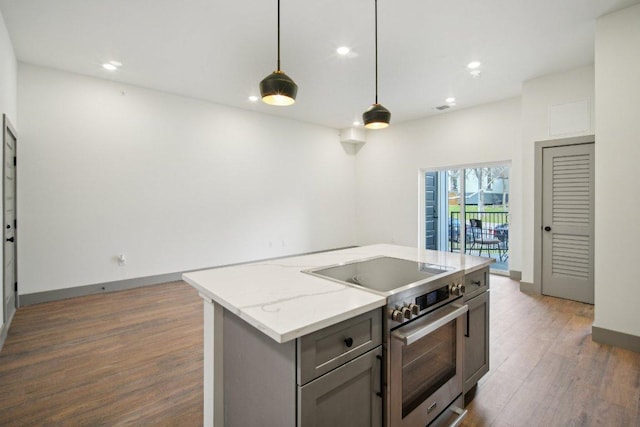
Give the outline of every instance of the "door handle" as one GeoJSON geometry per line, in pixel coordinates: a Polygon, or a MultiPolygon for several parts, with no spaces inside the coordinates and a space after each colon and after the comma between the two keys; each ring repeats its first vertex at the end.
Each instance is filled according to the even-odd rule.
{"type": "Polygon", "coordinates": [[[470,336],[470,311],[467,311],[466,314],[466,330],[465,337],[469,338],[470,336]]]}
{"type": "Polygon", "coordinates": [[[453,320],[456,319],[464,314],[468,311],[468,306],[464,305],[460,306],[456,304],[450,304],[447,308],[443,309],[444,314],[436,319],[432,319],[427,316],[423,317],[418,321],[410,323],[414,326],[408,327],[400,328],[391,333],[391,337],[399,340],[403,342],[405,346],[411,345],[418,340],[438,329],[453,320]],[[403,332],[401,329],[409,329],[403,332]]]}
{"type": "Polygon", "coordinates": [[[547,232],[551,231],[551,227],[549,226],[545,226],[544,229],[544,231],[548,231],[547,232]]]}
{"type": "Polygon", "coordinates": [[[380,362],[380,391],[376,392],[376,395],[381,398],[383,398],[383,394],[382,391],[384,375],[382,367],[383,363],[382,356],[380,355],[376,355],[376,359],[380,362]]]}
{"type": "Polygon", "coordinates": [[[14,242],[15,238],[14,240],[14,237],[10,237],[12,238],[6,238],[6,241],[10,242],[14,242]]]}

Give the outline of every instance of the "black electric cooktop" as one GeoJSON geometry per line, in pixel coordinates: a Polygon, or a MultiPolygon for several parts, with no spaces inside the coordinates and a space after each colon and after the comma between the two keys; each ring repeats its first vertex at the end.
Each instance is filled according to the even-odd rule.
{"type": "Polygon", "coordinates": [[[305,272],[316,276],[353,284],[381,292],[390,292],[394,290],[452,270],[444,266],[418,262],[385,256],[375,258],[305,271],[305,272]]]}

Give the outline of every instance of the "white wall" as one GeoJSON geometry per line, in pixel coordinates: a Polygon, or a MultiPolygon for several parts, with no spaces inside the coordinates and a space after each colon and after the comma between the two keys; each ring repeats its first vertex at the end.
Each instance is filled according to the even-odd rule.
{"type": "Polygon", "coordinates": [[[624,333],[640,336],[640,282],[634,268],[638,265],[638,243],[640,239],[640,224],[638,220],[640,209],[639,165],[640,157],[640,109],[638,105],[640,94],[640,4],[601,18],[597,21],[595,52],[595,83],[597,120],[595,154],[595,170],[596,182],[595,205],[595,326],[624,333]]]}
{"type": "Polygon", "coordinates": [[[594,67],[591,65],[569,71],[545,76],[528,81],[523,84],[522,93],[522,202],[523,209],[522,214],[522,282],[534,283],[534,201],[535,141],[551,140],[574,136],[594,134],[594,116],[593,112],[594,90],[594,67]],[[571,113],[567,117],[553,113],[564,106],[579,105],[586,102],[588,110],[585,128],[580,120],[574,121],[571,113]]]}
{"type": "MultiPolygon", "coordinates": [[[[0,115],[6,114],[14,127],[17,131],[17,66],[16,57],[13,48],[2,14],[0,12],[0,115]]],[[[4,313],[4,303],[0,303],[0,325],[3,325],[4,313]]],[[[3,267],[3,263],[0,262],[0,277],[4,277],[3,267]]],[[[0,197],[0,211],[2,210],[4,197],[0,197]]],[[[2,289],[0,295],[3,295],[2,289]]]]}
{"type": "Polygon", "coordinates": [[[0,114],[6,114],[14,127],[17,127],[17,65],[16,58],[13,47],[2,15],[0,11],[0,114]]]}
{"type": "Polygon", "coordinates": [[[136,87],[20,63],[18,83],[18,108],[21,119],[21,157],[18,181],[18,212],[20,225],[19,266],[21,294],[187,270],[268,257],[339,247],[355,244],[355,157],[345,152],[336,130],[208,103],[136,87]],[[128,259],[127,265],[119,268],[115,257],[122,252],[128,259]]]}
{"type": "MultiPolygon", "coordinates": [[[[404,123],[394,124],[385,130],[368,132],[367,141],[358,152],[356,165],[358,197],[357,212],[359,245],[377,242],[393,242],[406,245],[417,246],[419,239],[419,172],[421,168],[440,168],[449,166],[488,162],[511,161],[511,195],[515,195],[510,204],[512,222],[510,232],[514,241],[519,241],[520,231],[520,207],[517,195],[521,192],[519,179],[521,126],[520,98],[502,101],[404,123]]],[[[511,252],[511,270],[520,270],[519,246],[511,252]]]]}

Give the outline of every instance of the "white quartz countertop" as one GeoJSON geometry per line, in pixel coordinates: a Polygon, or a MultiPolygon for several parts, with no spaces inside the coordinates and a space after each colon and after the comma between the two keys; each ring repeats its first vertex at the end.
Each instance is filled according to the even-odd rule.
{"type": "Polygon", "coordinates": [[[211,299],[280,343],[286,342],[385,305],[386,297],[365,290],[307,274],[300,271],[378,256],[388,256],[426,263],[445,265],[467,273],[483,268],[494,261],[490,259],[448,252],[432,251],[394,245],[380,244],[232,266],[185,273],[182,278],[197,289],[203,297],[211,299]]]}

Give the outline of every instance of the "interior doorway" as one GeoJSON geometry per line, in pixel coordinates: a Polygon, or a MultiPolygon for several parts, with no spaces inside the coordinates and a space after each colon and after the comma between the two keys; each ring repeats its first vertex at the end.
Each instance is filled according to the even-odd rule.
{"type": "Polygon", "coordinates": [[[497,261],[491,266],[494,272],[509,273],[509,178],[510,168],[509,164],[479,164],[460,167],[452,167],[435,170],[422,170],[424,194],[421,204],[424,214],[421,218],[421,246],[426,249],[438,250],[463,253],[493,258],[497,261]]]}
{"type": "Polygon", "coordinates": [[[8,325],[15,313],[18,302],[16,277],[17,273],[16,265],[17,255],[17,234],[16,229],[17,225],[16,214],[16,149],[17,137],[14,129],[5,115],[3,115],[3,224],[4,231],[3,250],[3,270],[4,274],[3,287],[3,324],[8,325]]]}

